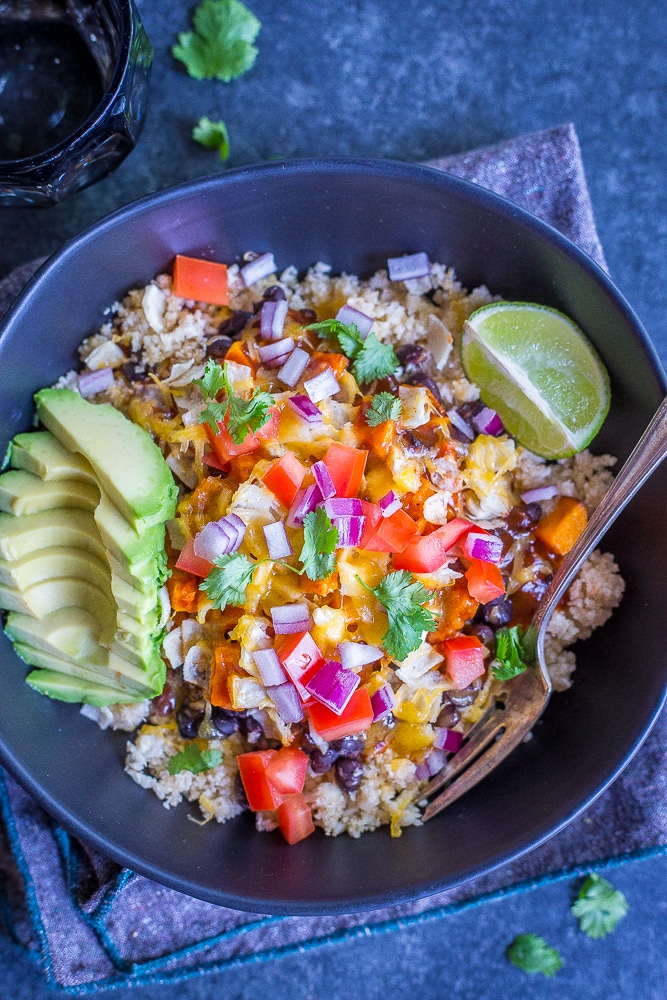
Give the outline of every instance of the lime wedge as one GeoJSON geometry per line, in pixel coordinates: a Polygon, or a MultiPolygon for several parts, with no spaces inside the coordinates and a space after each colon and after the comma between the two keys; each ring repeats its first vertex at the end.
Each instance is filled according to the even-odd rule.
{"type": "Polygon", "coordinates": [[[583,450],[597,434],[609,410],[610,394],[608,374],[598,355],[581,329],[569,318],[556,310],[536,304],[519,302],[498,302],[483,307],[473,313],[465,324],[461,345],[462,361],[467,377],[479,386],[483,401],[498,412],[508,432],[533,453],[548,459],[562,458],[583,450]]]}

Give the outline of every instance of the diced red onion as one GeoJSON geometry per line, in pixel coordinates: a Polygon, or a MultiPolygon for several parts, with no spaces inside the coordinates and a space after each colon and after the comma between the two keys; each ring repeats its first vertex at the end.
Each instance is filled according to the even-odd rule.
{"type": "Polygon", "coordinates": [[[323,505],[327,515],[331,518],[346,516],[361,516],[363,513],[363,508],[362,501],[357,498],[342,497],[342,498],[333,497],[326,500],[323,505]]]}
{"type": "Polygon", "coordinates": [[[539,503],[545,501],[552,499],[558,495],[559,491],[558,487],[554,485],[550,485],[529,490],[520,495],[522,501],[527,504],[535,502],[539,503]]]}
{"type": "Polygon", "coordinates": [[[393,258],[389,258],[387,261],[389,277],[390,281],[403,281],[425,276],[430,273],[430,266],[428,255],[424,252],[393,258]]]}
{"type": "Polygon", "coordinates": [[[237,533],[238,540],[235,549],[239,547],[245,536],[247,527],[240,517],[234,513],[231,512],[221,519],[220,523],[224,523],[226,528],[230,527],[234,529],[237,533]]]}
{"type": "Polygon", "coordinates": [[[479,559],[486,562],[498,563],[502,556],[503,546],[502,540],[498,536],[485,532],[471,530],[466,536],[463,543],[463,551],[466,556],[471,559],[479,559]]]}
{"type": "Polygon", "coordinates": [[[355,323],[363,340],[368,335],[374,323],[374,319],[361,311],[346,304],[340,308],[335,318],[339,322],[349,325],[355,323]]]}
{"type": "Polygon", "coordinates": [[[504,432],[504,426],[500,417],[496,411],[488,407],[485,407],[472,417],[473,424],[479,432],[493,436],[497,436],[504,432]]]}
{"type": "Polygon", "coordinates": [[[262,338],[272,341],[276,341],[281,338],[288,309],[288,305],[286,299],[282,299],[274,301],[265,301],[262,306],[260,313],[260,334],[262,338]]]}
{"type": "Polygon", "coordinates": [[[455,753],[460,749],[463,742],[463,735],[458,731],[442,727],[438,727],[435,731],[434,747],[448,752],[455,753]]]}
{"type": "Polygon", "coordinates": [[[299,490],[296,495],[288,514],[286,522],[289,527],[301,527],[307,514],[313,511],[322,500],[321,494],[319,488],[316,484],[315,483],[303,490],[299,490]]]}
{"type": "Polygon", "coordinates": [[[267,693],[273,702],[279,715],[284,723],[288,724],[300,722],[304,717],[299,696],[296,689],[292,683],[288,681],[276,686],[267,686],[267,693]]]}
{"type": "Polygon", "coordinates": [[[253,651],[252,655],[263,682],[267,686],[281,685],[288,681],[287,676],[283,668],[275,649],[270,648],[253,651]]]}
{"type": "Polygon", "coordinates": [[[392,688],[389,684],[385,684],[384,686],[375,692],[371,697],[371,706],[373,710],[373,721],[375,722],[384,718],[392,711],[396,704],[396,698],[392,688]]]}
{"type": "Polygon", "coordinates": [[[344,640],[337,645],[341,661],[343,665],[346,669],[357,669],[363,666],[377,661],[383,657],[384,653],[379,647],[375,647],[364,643],[344,640]]]}
{"type": "Polygon", "coordinates": [[[314,377],[304,381],[304,388],[313,404],[337,394],[340,390],[340,386],[331,368],[328,367],[314,377]]]}
{"type": "Polygon", "coordinates": [[[318,461],[313,464],[311,469],[323,499],[326,501],[335,496],[336,491],[328,469],[323,461],[318,461]]]}
{"type": "Polygon", "coordinates": [[[427,756],[423,762],[428,769],[429,777],[432,777],[440,772],[447,762],[447,758],[446,754],[442,749],[434,748],[427,756]]]}
{"type": "Polygon", "coordinates": [[[276,634],[292,634],[311,630],[313,624],[309,609],[305,604],[292,604],[272,607],[271,612],[273,627],[276,634]]]}
{"type": "Polygon", "coordinates": [[[292,548],[286,533],[284,524],[279,521],[264,525],[263,529],[270,559],[275,560],[285,558],[292,554],[292,548]]]}
{"type": "Polygon", "coordinates": [[[298,395],[288,398],[288,404],[297,415],[301,419],[309,424],[321,423],[323,419],[322,413],[315,403],[313,403],[307,395],[298,395]]]}
{"type": "Polygon", "coordinates": [[[247,287],[262,279],[274,273],[277,269],[276,263],[273,253],[267,252],[257,257],[240,269],[240,274],[244,284],[247,287]]]}
{"type": "Polygon", "coordinates": [[[391,490],[386,494],[377,502],[382,512],[383,517],[387,517],[394,513],[402,507],[402,502],[393,490],[391,490]]]}
{"type": "Polygon", "coordinates": [[[294,343],[293,339],[288,337],[273,342],[258,349],[258,354],[262,363],[270,367],[279,367],[285,362],[287,357],[294,349],[294,343]]]}
{"type": "Polygon", "coordinates": [[[236,542],[236,534],[233,529],[227,529],[224,524],[214,521],[207,524],[194,538],[193,548],[195,556],[213,564],[215,558],[231,553],[236,542]]]}
{"type": "Polygon", "coordinates": [[[456,409],[453,408],[445,412],[453,426],[457,428],[464,436],[471,440],[475,437],[474,433],[469,425],[460,415],[456,409]]]}
{"type": "Polygon", "coordinates": [[[279,370],[277,374],[278,379],[291,388],[295,387],[307,366],[310,360],[310,354],[301,348],[297,347],[290,355],[285,363],[279,370]]]}
{"type": "Polygon", "coordinates": [[[364,516],[345,515],[332,518],[332,522],[338,531],[338,535],[337,548],[348,547],[355,547],[359,545],[362,537],[366,518],[364,516]]]}
{"type": "Polygon", "coordinates": [[[307,691],[336,714],[341,715],[360,682],[359,675],[345,669],[340,662],[330,660],[323,665],[305,685],[307,691]]]}
{"type": "Polygon", "coordinates": [[[419,782],[420,781],[426,780],[431,777],[428,765],[424,761],[416,766],[415,772],[415,776],[419,782]]]}
{"type": "Polygon", "coordinates": [[[92,396],[109,388],[114,382],[113,368],[107,366],[91,371],[82,373],[78,377],[78,386],[80,393],[83,397],[87,397],[92,396]]]}

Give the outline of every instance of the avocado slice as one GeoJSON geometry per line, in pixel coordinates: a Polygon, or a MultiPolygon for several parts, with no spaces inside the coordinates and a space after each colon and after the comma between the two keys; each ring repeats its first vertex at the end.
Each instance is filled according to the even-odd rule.
{"type": "Polygon", "coordinates": [[[156,694],[147,683],[146,675],[138,668],[127,667],[135,670],[137,676],[131,678],[125,671],[121,674],[110,667],[79,663],[74,660],[59,656],[55,653],[47,653],[23,643],[15,643],[14,647],[18,656],[28,665],[44,669],[54,670],[61,674],[111,687],[117,687],[119,691],[140,696],[145,699],[151,699],[156,694]]]}
{"type": "Polygon", "coordinates": [[[16,515],[29,514],[53,508],[73,508],[94,511],[99,502],[99,489],[94,483],[73,479],[62,479],[45,482],[36,476],[24,470],[10,470],[0,476],[0,510],[16,515]]]}
{"type": "Polygon", "coordinates": [[[90,463],[102,487],[134,527],[141,528],[162,522],[174,516],[177,499],[177,488],[172,475],[158,447],[143,428],[132,422],[110,404],[92,404],[77,393],[66,389],[43,389],[35,395],[38,418],[66,448],[85,457],[90,463]]]}
{"type": "Polygon", "coordinates": [[[145,700],[140,694],[132,694],[121,691],[116,687],[108,687],[96,682],[70,677],[54,670],[44,669],[38,669],[30,672],[26,678],[26,682],[35,690],[54,699],[72,703],[84,703],[99,707],[121,703],[131,703],[145,700]]]}
{"type": "Polygon", "coordinates": [[[12,468],[28,471],[45,481],[64,479],[76,479],[97,485],[97,479],[91,466],[83,456],[69,451],[48,430],[36,430],[18,434],[12,440],[9,451],[9,459],[12,468]]]}
{"type": "MultiPolygon", "coordinates": [[[[89,581],[101,589],[109,586],[110,570],[107,562],[84,550],[57,546],[50,547],[29,553],[17,561],[0,560],[0,584],[23,591],[36,584],[57,576],[72,576],[89,581]]],[[[139,593],[127,585],[133,596],[139,593]]],[[[125,600],[129,600],[131,595],[124,593],[125,600]]],[[[113,577],[110,585],[113,593],[113,577]]]]}

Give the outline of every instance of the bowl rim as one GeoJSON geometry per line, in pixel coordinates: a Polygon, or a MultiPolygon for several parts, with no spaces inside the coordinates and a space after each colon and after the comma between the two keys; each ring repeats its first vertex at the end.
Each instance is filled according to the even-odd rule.
{"type": "MultiPolygon", "coordinates": [[[[261,179],[290,172],[297,175],[327,171],[333,175],[368,171],[407,181],[427,181],[499,214],[515,219],[538,238],[553,245],[576,262],[625,315],[663,392],[667,392],[667,378],[658,353],[633,309],[602,267],[560,231],[512,201],[472,182],[433,167],[381,159],[346,157],[310,157],[249,165],[179,183],[134,200],[105,216],[65,242],[38,268],[0,323],[0,348],[50,275],[103,233],[140,214],[196,194],[231,185],[246,177],[261,179]]],[[[248,911],[289,915],[332,914],[366,910],[414,900],[464,884],[517,859],[554,837],[598,799],[632,760],[653,727],[667,699],[667,676],[662,695],[628,750],[608,774],[602,785],[575,797],[575,804],[557,822],[550,824],[538,838],[529,836],[489,861],[471,865],[456,878],[424,883],[405,889],[394,889],[341,900],[328,900],[324,907],[308,902],[297,903],[291,898],[267,900],[204,888],[183,877],[165,872],[161,867],[129,851],[60,804],[6,746],[0,733],[0,761],[27,792],[52,816],[69,831],[120,864],[163,885],[205,901],[248,911]]]]}

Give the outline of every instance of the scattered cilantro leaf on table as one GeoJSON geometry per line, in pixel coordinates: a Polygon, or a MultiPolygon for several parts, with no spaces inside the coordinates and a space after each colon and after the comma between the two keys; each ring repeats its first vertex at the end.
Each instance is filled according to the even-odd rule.
{"type": "Polygon", "coordinates": [[[437,621],[431,612],[423,606],[434,594],[420,582],[415,580],[412,574],[405,570],[390,572],[375,588],[368,588],[358,576],[359,582],[371,592],[387,611],[389,626],[388,630],[382,638],[381,644],[390,657],[401,661],[421,645],[423,631],[434,631],[437,626],[437,621]]]}
{"type": "Polygon", "coordinates": [[[402,411],[402,404],[399,398],[388,392],[382,392],[373,396],[371,403],[365,415],[366,422],[371,428],[389,420],[398,420],[402,411]]]}
{"type": "Polygon", "coordinates": [[[196,9],[193,16],[194,32],[179,33],[178,43],[172,47],[172,55],[184,64],[189,75],[196,79],[215,79],[228,82],[251,69],[259,52],[253,44],[262,24],[240,0],[205,0],[196,9]]]}
{"type": "Polygon", "coordinates": [[[304,519],[304,544],[299,558],[303,564],[303,571],[310,580],[324,579],[333,573],[335,566],[335,551],[338,540],[338,531],[323,508],[319,507],[307,514],[304,519]]]}
{"type": "Polygon", "coordinates": [[[496,633],[496,655],[491,665],[492,676],[497,680],[506,681],[524,672],[527,668],[527,664],[524,659],[524,652],[521,640],[521,626],[499,629],[496,633]]]}
{"type": "Polygon", "coordinates": [[[345,324],[334,318],[309,325],[306,329],[312,330],[329,339],[336,339],[344,355],[353,361],[351,371],[359,383],[367,383],[379,378],[395,373],[399,366],[399,361],[391,344],[382,344],[373,331],[364,339],[355,323],[345,324]]]}
{"type": "Polygon", "coordinates": [[[177,753],[168,760],[167,769],[170,775],[175,775],[183,771],[189,771],[195,774],[216,767],[222,762],[223,756],[219,749],[208,748],[201,750],[197,747],[196,743],[192,742],[187,745],[185,749],[177,753]]]}
{"type": "Polygon", "coordinates": [[[506,949],[506,956],[510,962],[526,973],[541,973],[548,977],[552,977],[562,967],[563,962],[559,952],[547,944],[543,937],[530,933],[518,935],[506,949]]]}
{"type": "Polygon", "coordinates": [[[246,590],[251,581],[259,562],[253,562],[244,555],[239,553],[218,556],[214,561],[214,567],[200,585],[200,589],[204,591],[214,607],[222,611],[229,605],[242,607],[246,599],[246,590]]]}
{"type": "Polygon", "coordinates": [[[579,920],[579,928],[591,938],[598,939],[615,930],[617,923],[628,913],[628,906],[624,894],[615,888],[605,879],[592,872],[584,882],[577,897],[571,908],[572,912],[579,920]]]}
{"type": "Polygon", "coordinates": [[[223,120],[215,122],[211,121],[208,117],[204,116],[199,121],[192,131],[192,139],[208,149],[218,150],[221,160],[224,162],[228,159],[230,150],[228,130],[223,120]]]}
{"type": "Polygon", "coordinates": [[[242,444],[248,434],[257,431],[271,419],[270,409],[275,403],[275,399],[270,393],[255,388],[252,396],[248,401],[235,394],[229,376],[227,363],[222,367],[216,362],[209,358],[202,379],[192,380],[201,388],[203,397],[208,404],[199,417],[199,423],[206,422],[216,434],[220,423],[226,422],[226,426],[235,444],[242,444]],[[216,401],[217,395],[224,390],[227,398],[221,402],[216,401]]]}

